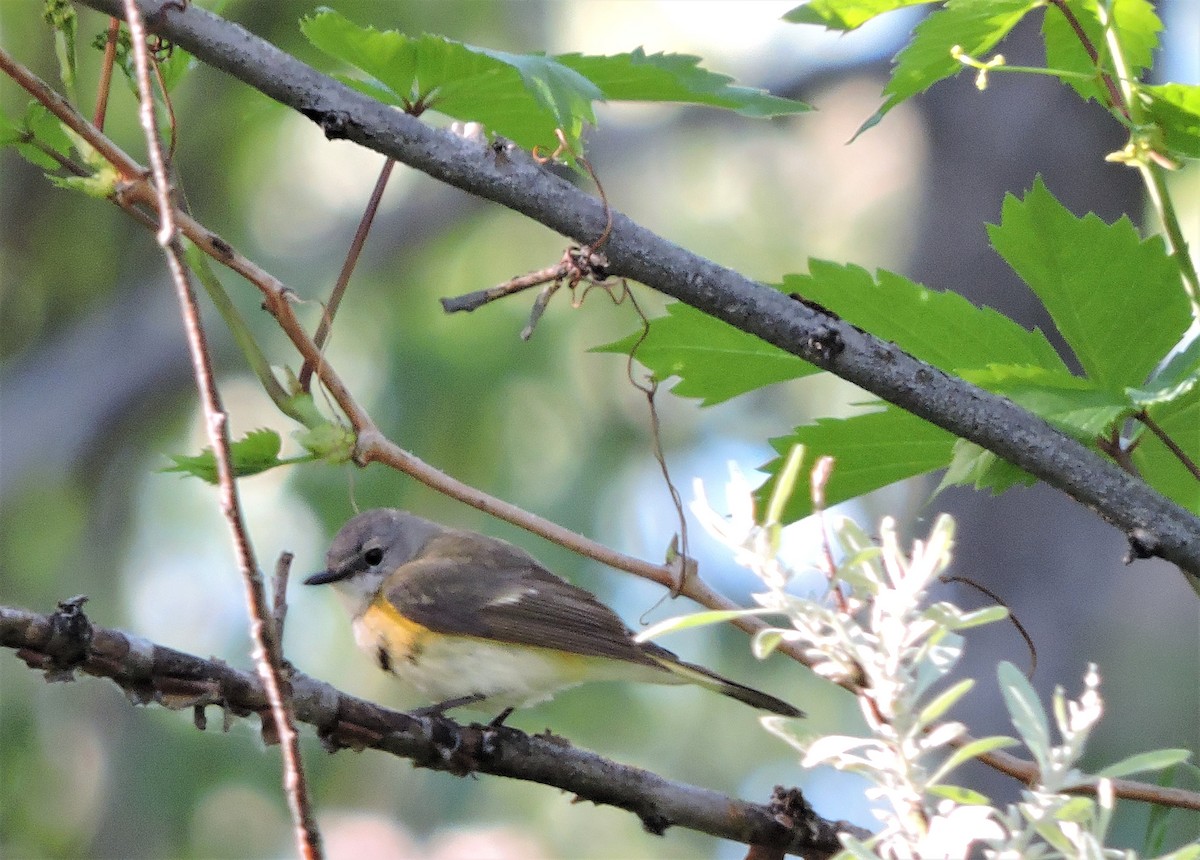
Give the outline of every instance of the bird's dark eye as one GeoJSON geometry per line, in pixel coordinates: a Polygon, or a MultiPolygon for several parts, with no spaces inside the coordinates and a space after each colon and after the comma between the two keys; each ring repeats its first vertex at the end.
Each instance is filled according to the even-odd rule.
{"type": "Polygon", "coordinates": [[[366,549],[363,556],[368,565],[375,566],[381,562],[384,554],[382,549],[377,547],[371,547],[373,548],[366,549]]]}

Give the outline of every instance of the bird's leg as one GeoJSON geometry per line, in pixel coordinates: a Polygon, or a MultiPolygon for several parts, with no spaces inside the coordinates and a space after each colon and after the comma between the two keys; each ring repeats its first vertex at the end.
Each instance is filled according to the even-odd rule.
{"type": "Polygon", "coordinates": [[[446,711],[459,707],[479,702],[485,698],[482,694],[476,693],[450,699],[428,706],[416,709],[411,712],[414,716],[429,717],[443,717],[446,711]]]}
{"type": "Polygon", "coordinates": [[[507,718],[513,713],[514,709],[513,707],[507,707],[488,723],[489,728],[498,728],[502,726],[507,718]]]}

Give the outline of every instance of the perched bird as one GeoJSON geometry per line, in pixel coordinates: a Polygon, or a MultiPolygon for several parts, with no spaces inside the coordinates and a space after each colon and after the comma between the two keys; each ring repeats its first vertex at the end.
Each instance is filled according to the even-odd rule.
{"type": "Polygon", "coordinates": [[[776,698],[679,659],[674,653],[652,643],[639,643],[617,615],[588,592],[547,571],[532,556],[508,542],[469,531],[451,529],[398,509],[374,509],[355,516],[338,532],[326,557],[327,569],[304,580],[307,585],[333,584],[348,608],[357,645],[373,656],[383,670],[391,672],[435,703],[435,710],[480,703],[509,710],[543,702],[559,691],[593,680],[630,680],[664,684],[694,683],[763,710],[790,717],[803,716],[803,712],[776,698]]]}

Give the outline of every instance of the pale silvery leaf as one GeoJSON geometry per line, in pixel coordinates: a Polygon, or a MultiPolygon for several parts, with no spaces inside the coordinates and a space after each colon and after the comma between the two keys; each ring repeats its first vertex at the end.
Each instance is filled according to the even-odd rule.
{"type": "Polygon", "coordinates": [[[1027,747],[1036,759],[1043,774],[1047,771],[1050,763],[1049,753],[1051,744],[1047,719],[1034,690],[1022,673],[1008,661],[1002,661],[998,669],[1001,692],[1012,722],[1027,747]]]}
{"type": "Polygon", "coordinates": [[[990,807],[977,805],[957,806],[952,801],[942,801],[938,806],[938,813],[930,820],[927,834],[920,840],[914,853],[918,857],[966,857],[971,855],[971,845],[979,840],[1003,838],[1003,831],[993,818],[994,812],[990,807]]]}
{"type": "Polygon", "coordinates": [[[919,745],[922,751],[926,751],[936,749],[953,741],[965,733],[965,726],[957,722],[949,722],[938,726],[920,739],[919,745]]]}
{"type": "Polygon", "coordinates": [[[811,767],[817,764],[829,763],[838,768],[837,761],[846,759],[852,751],[865,749],[869,751],[873,747],[878,747],[878,742],[873,739],[861,738],[850,736],[830,735],[817,738],[807,745],[802,763],[802,767],[811,767]]]}

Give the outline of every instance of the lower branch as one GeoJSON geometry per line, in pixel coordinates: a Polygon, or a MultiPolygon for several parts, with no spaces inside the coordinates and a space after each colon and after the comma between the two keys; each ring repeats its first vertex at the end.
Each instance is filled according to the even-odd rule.
{"type": "MultiPolygon", "coordinates": [[[[703,788],[669,780],[648,771],[607,760],[548,732],[532,736],[510,727],[464,726],[444,717],[406,715],[351,696],[297,671],[289,679],[296,720],[315,726],[328,750],[375,748],[413,761],[414,765],[461,775],[482,773],[540,783],[558,788],[586,801],[614,806],[635,813],[649,832],[660,835],[672,824],[726,839],[821,860],[840,851],[839,832],[866,839],[870,833],[843,821],[828,821],[816,815],[797,789],[777,789],[770,805],[753,804],[703,788]]],[[[120,631],[93,626],[74,600],[60,605],[60,611],[47,615],[0,605],[0,645],[13,649],[30,668],[43,671],[49,681],[73,680],[76,671],[114,681],[134,703],[195,710],[197,726],[204,726],[204,708],[215,705],[236,716],[259,715],[265,726],[271,724],[270,705],[261,680],[253,673],[171,649],[120,631]]]]}

